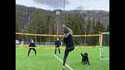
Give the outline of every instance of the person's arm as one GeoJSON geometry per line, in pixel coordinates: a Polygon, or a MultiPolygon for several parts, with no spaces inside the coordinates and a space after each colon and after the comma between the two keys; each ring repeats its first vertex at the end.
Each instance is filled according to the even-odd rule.
{"type": "Polygon", "coordinates": [[[59,41],[60,45],[61,47],[61,41],[59,41]]]}
{"type": "Polygon", "coordinates": [[[37,47],[35,43],[34,42],[34,46],[37,47]]]}
{"type": "Polygon", "coordinates": [[[55,40],[55,42],[55,47],[57,44],[55,40]]]}
{"type": "Polygon", "coordinates": [[[69,35],[69,33],[65,34],[64,35],[64,40],[63,38],[64,42],[65,43],[66,43],[66,39],[69,35]]]}
{"type": "Polygon", "coordinates": [[[29,43],[27,47],[30,48],[31,47],[31,43],[29,43]]]}

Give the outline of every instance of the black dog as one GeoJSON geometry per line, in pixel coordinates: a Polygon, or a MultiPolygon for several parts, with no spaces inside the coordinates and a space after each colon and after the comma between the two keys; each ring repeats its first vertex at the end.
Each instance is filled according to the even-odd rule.
{"type": "Polygon", "coordinates": [[[88,57],[88,53],[83,53],[85,54],[81,53],[82,58],[82,62],[83,64],[87,64],[90,65],[89,58],[88,57]]]}

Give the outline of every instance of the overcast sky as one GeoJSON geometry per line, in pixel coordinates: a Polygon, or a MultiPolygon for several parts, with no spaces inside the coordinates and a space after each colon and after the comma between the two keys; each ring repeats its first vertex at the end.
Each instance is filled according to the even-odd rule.
{"type": "Polygon", "coordinates": [[[60,9],[64,9],[64,4],[65,6],[65,10],[72,10],[76,9],[91,10],[102,10],[109,11],[109,0],[64,0],[66,1],[62,0],[16,0],[16,4],[23,5],[31,7],[35,7],[49,10],[60,9]]]}

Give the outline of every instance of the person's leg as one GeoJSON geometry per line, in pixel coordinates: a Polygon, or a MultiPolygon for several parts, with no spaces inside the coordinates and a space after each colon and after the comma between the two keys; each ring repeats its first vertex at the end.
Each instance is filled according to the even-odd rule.
{"type": "Polygon", "coordinates": [[[60,51],[60,47],[58,47],[59,55],[61,52],[60,51]]]}
{"type": "Polygon", "coordinates": [[[32,48],[35,53],[36,56],[36,49],[34,48],[32,48]]]}
{"type": "Polygon", "coordinates": [[[55,47],[55,55],[56,53],[57,47],[55,47]]]}
{"type": "Polygon", "coordinates": [[[65,64],[67,57],[69,53],[69,52],[66,48],[65,51],[63,60],[63,64],[65,67],[65,64]]]}
{"type": "Polygon", "coordinates": [[[29,56],[31,49],[30,47],[28,51],[28,56],[29,56]]]}

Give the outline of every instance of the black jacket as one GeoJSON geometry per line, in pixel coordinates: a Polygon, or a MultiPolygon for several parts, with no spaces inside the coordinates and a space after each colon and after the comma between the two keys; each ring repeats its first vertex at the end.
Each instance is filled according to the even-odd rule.
{"type": "Polygon", "coordinates": [[[29,47],[36,47],[35,43],[31,43],[30,42],[29,47]]]}
{"type": "Polygon", "coordinates": [[[74,43],[73,42],[72,35],[70,34],[66,37],[64,37],[64,42],[66,45],[66,47],[67,49],[74,48],[74,43]]]}
{"type": "Polygon", "coordinates": [[[61,43],[58,39],[56,42],[55,40],[55,44],[58,48],[61,44],[61,43]]]}

